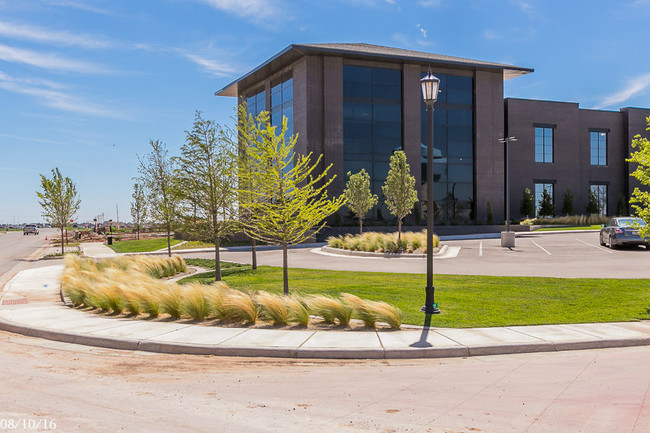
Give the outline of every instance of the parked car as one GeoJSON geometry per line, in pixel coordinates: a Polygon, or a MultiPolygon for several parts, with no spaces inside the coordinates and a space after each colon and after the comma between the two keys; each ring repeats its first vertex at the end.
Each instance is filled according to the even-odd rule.
{"type": "Polygon", "coordinates": [[[617,217],[609,220],[603,227],[600,232],[600,244],[612,248],[624,245],[631,245],[635,246],[642,245],[647,249],[650,249],[650,238],[642,238],[639,234],[639,228],[646,226],[646,222],[641,218],[621,217],[617,217]]]}
{"type": "Polygon", "coordinates": [[[38,235],[39,233],[39,231],[36,225],[25,225],[23,229],[23,235],[27,235],[32,234],[38,235]]]}

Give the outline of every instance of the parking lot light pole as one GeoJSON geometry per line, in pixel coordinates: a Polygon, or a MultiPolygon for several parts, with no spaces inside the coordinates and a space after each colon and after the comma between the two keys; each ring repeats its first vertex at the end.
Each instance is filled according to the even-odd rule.
{"type": "Polygon", "coordinates": [[[505,144],[505,196],[506,218],[506,232],[501,234],[501,247],[515,247],[514,233],[510,233],[510,199],[509,176],[509,143],[518,140],[515,136],[507,137],[498,139],[498,141],[505,144]]]}
{"type": "Polygon", "coordinates": [[[441,312],[435,304],[435,289],[433,283],[433,239],[434,217],[434,202],[433,183],[434,179],[433,158],[433,133],[434,123],[433,119],[434,105],[438,97],[440,80],[436,77],[432,75],[430,68],[428,74],[420,80],[424,102],[426,106],[426,123],[427,133],[426,135],[427,157],[427,238],[426,242],[427,248],[427,283],[425,291],[425,304],[422,308],[421,311],[428,315],[433,314],[438,314],[441,312]]]}

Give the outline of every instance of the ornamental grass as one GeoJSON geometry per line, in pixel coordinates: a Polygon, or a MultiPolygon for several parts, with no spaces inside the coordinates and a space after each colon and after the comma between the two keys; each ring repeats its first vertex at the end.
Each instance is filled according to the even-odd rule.
{"type": "Polygon", "coordinates": [[[401,324],[401,311],[387,303],[365,300],[350,294],[344,294],[339,297],[321,295],[291,296],[278,295],[264,291],[253,292],[231,289],[224,281],[207,284],[193,282],[182,285],[160,279],[172,275],[186,268],[184,261],[178,257],[168,258],[133,256],[101,261],[75,256],[65,257],[65,267],[61,279],[61,290],[70,300],[74,307],[96,309],[107,313],[156,318],[163,314],[174,320],[185,318],[196,320],[212,319],[223,322],[254,325],[260,321],[278,326],[295,325],[305,327],[309,325],[311,315],[320,316],[325,323],[348,326],[352,318],[360,319],[366,327],[375,327],[377,321],[386,322],[392,328],[399,328],[401,324]]]}
{"type": "MultiPolygon", "coordinates": [[[[355,251],[395,253],[401,252],[412,253],[426,253],[426,230],[419,232],[403,232],[399,241],[397,233],[390,233],[368,232],[358,235],[347,234],[328,238],[327,241],[329,247],[355,251]]],[[[433,244],[434,248],[439,246],[439,239],[435,234],[433,237],[433,244]]]]}

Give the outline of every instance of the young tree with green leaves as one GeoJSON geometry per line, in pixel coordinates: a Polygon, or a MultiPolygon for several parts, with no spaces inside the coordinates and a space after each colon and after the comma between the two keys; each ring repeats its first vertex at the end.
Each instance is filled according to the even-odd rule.
{"type": "Polygon", "coordinates": [[[368,211],[378,203],[378,199],[377,195],[373,195],[370,189],[370,178],[368,173],[363,168],[359,173],[353,174],[349,171],[347,174],[349,178],[344,191],[345,203],[348,208],[352,211],[359,220],[360,235],[362,232],[363,220],[368,211]]]}
{"type": "Polygon", "coordinates": [[[401,238],[401,228],[403,218],[410,214],[415,204],[418,200],[415,188],[415,178],[410,175],[410,169],[409,165],[406,161],[406,154],[402,151],[397,151],[391,155],[389,172],[386,181],[382,187],[382,191],[385,197],[385,203],[392,215],[398,218],[398,245],[401,238]]]}
{"type": "Polygon", "coordinates": [[[337,211],[345,201],[344,197],[328,198],[326,189],[335,177],[327,178],[331,165],[321,172],[317,171],[322,155],[315,162],[311,163],[311,153],[305,156],[293,152],[298,136],[292,136],[286,141],[287,119],[283,118],[281,132],[276,134],[276,128],[268,123],[257,123],[256,128],[256,138],[249,149],[251,166],[248,172],[240,172],[242,185],[256,188],[242,190],[240,207],[247,216],[242,222],[245,232],[251,237],[264,242],[282,246],[283,256],[283,286],[285,295],[289,294],[287,254],[288,246],[303,242],[320,231],[325,225],[325,218],[337,211]]]}
{"type": "Polygon", "coordinates": [[[542,217],[550,217],[554,216],[555,212],[555,206],[553,202],[553,198],[546,188],[543,191],[542,196],[539,202],[539,210],[538,214],[542,217]]]}
{"type": "Polygon", "coordinates": [[[166,145],[158,140],[149,140],[152,150],[143,159],[138,156],[140,177],[139,182],[145,189],[152,219],[166,231],[168,254],[171,258],[171,232],[178,226],[178,215],[180,198],[179,193],[178,183],[175,177],[175,168],[174,163],[168,155],[166,145]]]}
{"type": "MultiPolygon", "coordinates": [[[[631,157],[625,161],[637,164],[636,168],[630,175],[638,180],[643,186],[650,187],[650,141],[639,134],[636,134],[631,144],[633,149],[638,149],[629,156],[631,157]]],[[[639,234],[643,237],[650,237],[650,191],[646,188],[644,191],[636,186],[630,199],[630,205],[634,210],[634,214],[646,222],[646,226],[640,227],[639,234]]],[[[646,118],[648,126],[646,130],[650,131],[650,117],[646,118]]]]}
{"type": "Polygon", "coordinates": [[[132,196],[133,200],[131,203],[130,211],[133,222],[135,226],[136,232],[136,239],[140,240],[139,239],[140,233],[141,228],[145,221],[147,216],[147,206],[145,193],[144,188],[141,184],[135,183],[133,187],[133,191],[132,196]]]}
{"type": "Polygon", "coordinates": [[[220,242],[226,236],[235,232],[237,225],[237,184],[238,178],[236,149],[226,131],[213,121],[201,118],[201,113],[197,110],[192,131],[186,131],[186,140],[181,149],[181,156],[173,158],[177,167],[175,172],[181,189],[181,208],[186,216],[191,211],[192,217],[185,219],[187,229],[214,244],[215,268],[215,281],[221,281],[220,252],[220,242]]]}
{"type": "Polygon", "coordinates": [[[71,220],[79,209],[81,201],[78,196],[75,185],[69,177],[63,177],[58,168],[56,168],[51,171],[53,177],[49,178],[41,174],[41,191],[37,191],[39,202],[43,209],[42,215],[48,220],[53,227],[58,227],[61,232],[61,251],[64,255],[64,231],[69,220],[71,220]]]}
{"type": "Polygon", "coordinates": [[[528,218],[535,213],[535,207],[534,198],[529,188],[524,188],[521,202],[520,207],[520,214],[528,218]]]}
{"type": "Polygon", "coordinates": [[[573,202],[573,196],[572,192],[568,189],[563,193],[563,197],[562,214],[567,216],[572,215],[573,215],[574,211],[573,202]]]}
{"type": "Polygon", "coordinates": [[[586,213],[590,215],[599,214],[601,210],[600,208],[600,204],[597,196],[592,190],[591,192],[590,190],[588,203],[586,207],[586,213]]]}
{"type": "MultiPolygon", "coordinates": [[[[238,150],[238,161],[240,174],[239,179],[239,202],[249,202],[257,198],[257,195],[248,193],[247,191],[254,191],[259,188],[253,183],[261,180],[260,176],[256,177],[244,175],[253,169],[252,155],[250,151],[255,145],[258,139],[257,132],[265,129],[270,122],[270,114],[266,111],[262,111],[256,118],[247,112],[247,105],[245,101],[238,106],[237,113],[237,141],[236,146],[238,150]]],[[[256,245],[257,240],[251,237],[251,262],[253,271],[257,269],[256,245]]],[[[240,208],[239,221],[245,221],[249,216],[246,210],[240,208]]]]}

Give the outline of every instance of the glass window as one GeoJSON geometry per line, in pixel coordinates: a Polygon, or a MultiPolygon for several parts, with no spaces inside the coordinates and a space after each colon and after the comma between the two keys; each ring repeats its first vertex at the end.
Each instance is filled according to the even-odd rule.
{"type": "MultiPolygon", "coordinates": [[[[434,73],[440,80],[440,92],[434,108],[434,199],[438,208],[437,219],[448,221],[460,218],[468,218],[473,208],[473,151],[474,147],[473,96],[473,78],[460,76],[434,73]]],[[[422,151],[421,160],[422,184],[426,184],[426,107],[422,103],[421,114],[421,145],[422,151]]]]}
{"type": "Polygon", "coordinates": [[[280,127],[282,124],[282,118],[286,116],[288,129],[286,138],[288,139],[293,132],[293,118],[292,91],[293,81],[290,74],[285,74],[278,80],[271,81],[271,125],[280,127]]]}
{"type": "Polygon", "coordinates": [[[607,195],[608,189],[606,184],[591,184],[590,189],[591,193],[597,197],[599,206],[599,213],[603,215],[607,215],[608,211],[607,206],[607,195]]]}
{"type": "Polygon", "coordinates": [[[603,166],[607,165],[607,133],[602,131],[591,131],[590,134],[591,165],[598,165],[603,166]]]}
{"type": "Polygon", "coordinates": [[[401,69],[374,68],[343,65],[343,120],[344,166],[347,171],[349,166],[355,170],[349,170],[355,173],[364,167],[371,177],[373,193],[381,195],[381,188],[388,172],[390,156],[397,150],[402,150],[402,104],[401,100],[402,78],[401,69]]]}
{"type": "Polygon", "coordinates": [[[538,215],[540,208],[540,203],[542,199],[544,189],[548,192],[551,197],[552,202],[554,203],[554,183],[535,183],[535,198],[536,216],[538,215]]]}
{"type": "Polygon", "coordinates": [[[246,98],[247,108],[247,112],[255,117],[260,113],[265,110],[265,90],[259,90],[251,94],[246,98]]]}
{"type": "Polygon", "coordinates": [[[553,161],[553,127],[535,127],[535,162],[552,163],[553,161]]]}

